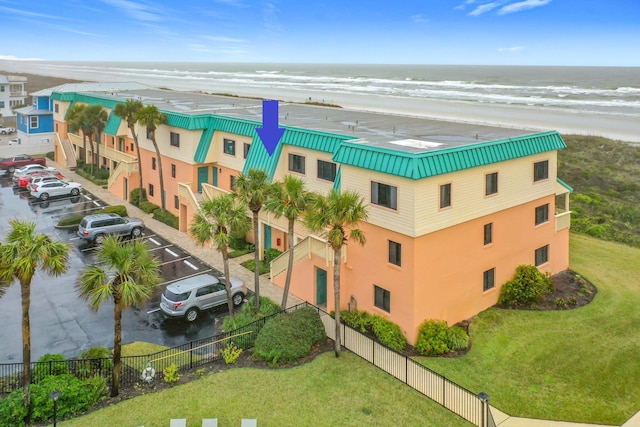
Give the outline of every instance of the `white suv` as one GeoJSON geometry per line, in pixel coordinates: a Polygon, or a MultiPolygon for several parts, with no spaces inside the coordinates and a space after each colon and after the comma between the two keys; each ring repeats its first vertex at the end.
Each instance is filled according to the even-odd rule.
{"type": "MultiPolygon", "coordinates": [[[[217,278],[209,273],[196,276],[184,279],[168,285],[162,295],[160,307],[163,313],[170,317],[183,317],[189,322],[195,321],[198,317],[201,311],[222,305],[227,304],[227,295],[225,287],[224,278],[217,278]]],[[[231,290],[233,305],[237,307],[243,302],[247,294],[247,289],[242,280],[235,277],[231,277],[231,290]]]]}

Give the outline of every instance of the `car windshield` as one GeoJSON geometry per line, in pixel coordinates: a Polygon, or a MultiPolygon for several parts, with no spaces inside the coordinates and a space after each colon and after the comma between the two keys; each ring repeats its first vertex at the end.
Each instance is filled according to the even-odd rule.
{"type": "Polygon", "coordinates": [[[166,289],[164,293],[164,295],[167,299],[171,301],[178,302],[183,301],[187,299],[190,293],[191,292],[180,293],[176,294],[172,292],[168,289],[166,289]]]}
{"type": "Polygon", "coordinates": [[[87,226],[87,221],[86,219],[82,219],[80,223],[80,225],[82,228],[86,228],[87,226]]]}

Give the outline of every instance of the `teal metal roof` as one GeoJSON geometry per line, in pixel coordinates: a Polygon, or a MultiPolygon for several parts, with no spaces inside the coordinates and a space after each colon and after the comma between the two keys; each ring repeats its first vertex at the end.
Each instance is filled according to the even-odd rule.
{"type": "Polygon", "coordinates": [[[338,168],[335,179],[333,189],[339,191],[341,187],[341,165],[338,165],[338,168]]]}
{"type": "MultiPolygon", "coordinates": [[[[246,175],[250,169],[261,169],[266,172],[270,181],[273,179],[282,151],[283,144],[282,142],[278,144],[272,155],[269,155],[261,140],[257,134],[252,141],[251,149],[249,151],[242,173],[246,175]]],[[[287,133],[286,129],[283,136],[287,133]]]]}
{"type": "Polygon", "coordinates": [[[573,193],[574,191],[575,190],[564,181],[561,179],[557,177],[557,182],[568,190],[569,190],[570,193],[573,193]]]}
{"type": "Polygon", "coordinates": [[[122,119],[113,112],[111,112],[107,121],[104,132],[107,134],[112,135],[117,135],[118,130],[122,121],[122,119]]]}
{"type": "Polygon", "coordinates": [[[363,143],[343,142],[332,159],[338,163],[344,164],[412,179],[420,179],[531,155],[565,148],[566,146],[559,133],[555,131],[455,147],[439,150],[433,150],[415,153],[395,150],[388,148],[363,143]]]}

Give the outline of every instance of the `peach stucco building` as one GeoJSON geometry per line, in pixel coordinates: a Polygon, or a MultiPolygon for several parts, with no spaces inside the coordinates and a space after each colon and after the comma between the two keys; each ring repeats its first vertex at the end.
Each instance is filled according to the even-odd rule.
{"type": "MultiPolygon", "coordinates": [[[[69,133],[65,114],[75,103],[100,104],[109,116],[100,147],[100,164],[110,170],[109,191],[126,201],[131,190],[140,186],[135,144],[125,123],[112,112],[116,104],[132,98],[156,106],[167,115],[168,123],[159,127],[155,135],[162,155],[165,189],[159,186],[156,154],[144,128],[136,125],[143,167],[143,183],[151,202],[159,205],[161,191],[165,192],[167,209],[179,218],[179,229],[185,232],[201,200],[232,190],[236,177],[252,168],[262,168],[274,182],[291,173],[304,179],[309,190],[324,193],[333,188],[354,190],[361,194],[368,208],[368,222],[360,224],[368,242],[363,246],[349,243],[343,252],[341,298],[343,309],[355,308],[382,315],[399,324],[410,342],[415,342],[418,326],[426,319],[443,319],[452,325],[496,304],[501,286],[512,277],[517,265],[534,264],[543,272],[556,273],[568,268],[570,213],[567,206],[570,187],[557,177],[557,151],[565,146],[558,132],[531,133],[520,130],[296,104],[281,104],[279,119],[285,133],[273,156],[267,153],[254,130],[261,125],[261,101],[149,89],[134,88],[111,91],[81,90],[53,92],[57,160],[82,157],[84,150],[82,135],[69,133]]],[[[321,235],[314,235],[297,223],[295,231],[295,261],[291,292],[309,302],[334,310],[332,297],[333,255],[321,235]]],[[[286,275],[287,223],[266,212],[261,212],[259,252],[272,247],[286,252],[271,264],[271,280],[282,287],[286,275]]]]}

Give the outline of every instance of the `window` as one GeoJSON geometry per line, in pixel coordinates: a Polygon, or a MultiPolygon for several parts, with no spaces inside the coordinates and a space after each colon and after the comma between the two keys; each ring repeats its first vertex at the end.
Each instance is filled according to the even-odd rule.
{"type": "Polygon", "coordinates": [[[548,251],[549,247],[550,246],[546,245],[542,247],[535,250],[535,266],[538,266],[548,262],[548,251]]]}
{"type": "Polygon", "coordinates": [[[371,181],[371,202],[377,205],[397,210],[397,187],[375,182],[371,181]]]}
{"type": "Polygon", "coordinates": [[[208,285],[198,289],[196,293],[196,297],[204,296],[205,295],[212,294],[214,291],[214,286],[212,285],[208,285]]]}
{"type": "Polygon", "coordinates": [[[491,268],[493,269],[488,270],[483,273],[483,291],[486,291],[495,287],[495,268],[491,268]]]}
{"type": "Polygon", "coordinates": [[[484,245],[488,245],[488,244],[492,243],[492,223],[489,223],[484,225],[484,245]]]}
{"type": "Polygon", "coordinates": [[[170,132],[170,145],[172,146],[179,147],[180,145],[180,136],[179,134],[174,132],[170,132]]]}
{"type": "Polygon", "coordinates": [[[230,189],[233,191],[235,191],[236,187],[237,176],[231,175],[230,178],[230,189]]]}
{"type": "Polygon", "coordinates": [[[489,174],[486,175],[486,180],[485,195],[489,195],[494,194],[498,192],[498,174],[499,173],[496,172],[489,174]]]}
{"type": "Polygon", "coordinates": [[[546,204],[535,208],[535,225],[538,225],[547,222],[549,219],[549,204],[546,204]]]}
{"type": "Polygon", "coordinates": [[[452,206],[451,205],[451,184],[449,183],[450,184],[445,184],[440,186],[440,209],[444,208],[452,206]]]}
{"type": "Polygon", "coordinates": [[[378,286],[374,285],[375,298],[375,306],[385,311],[390,312],[390,292],[378,286]]]}
{"type": "Polygon", "coordinates": [[[223,141],[223,153],[235,156],[235,140],[225,139],[223,141]]]}
{"type": "Polygon", "coordinates": [[[180,205],[179,196],[175,195],[174,198],[174,203],[175,209],[179,209],[180,205]]]}
{"type": "Polygon", "coordinates": [[[332,162],[322,161],[324,160],[318,160],[317,163],[318,171],[317,176],[318,178],[332,182],[334,182],[336,177],[336,164],[332,162]]]}
{"type": "Polygon", "coordinates": [[[39,120],[38,122],[39,117],[37,116],[31,116],[30,118],[29,116],[30,122],[30,128],[38,128],[38,126],[39,120]]]}
{"type": "Polygon", "coordinates": [[[152,159],[152,169],[155,170],[156,170],[156,159],[154,156],[152,159]]]}
{"type": "Polygon", "coordinates": [[[154,196],[154,188],[153,184],[149,184],[149,191],[148,189],[149,196],[154,196]]]}
{"type": "Polygon", "coordinates": [[[153,131],[146,130],[146,135],[147,139],[153,140],[154,135],[153,131]]]}
{"type": "Polygon", "coordinates": [[[251,145],[252,144],[244,143],[243,146],[243,151],[244,159],[247,159],[251,145]]]}
{"type": "Polygon", "coordinates": [[[134,145],[132,142],[130,145],[130,151],[134,152],[133,151],[134,149],[134,145]]]}
{"type": "Polygon", "coordinates": [[[401,266],[401,244],[393,241],[389,241],[389,246],[388,250],[389,254],[389,262],[398,266],[401,266]]]}
{"type": "Polygon", "coordinates": [[[534,182],[535,182],[548,179],[549,175],[549,164],[548,159],[544,161],[534,163],[534,182]]]}
{"type": "Polygon", "coordinates": [[[54,112],[57,113],[59,112],[59,104],[55,103],[54,106],[54,112]]]}
{"type": "Polygon", "coordinates": [[[305,174],[305,158],[306,157],[290,153],[288,156],[288,170],[302,174],[305,174]]]}
{"type": "Polygon", "coordinates": [[[176,178],[176,166],[175,164],[171,164],[171,174],[172,178],[176,178]]]}

